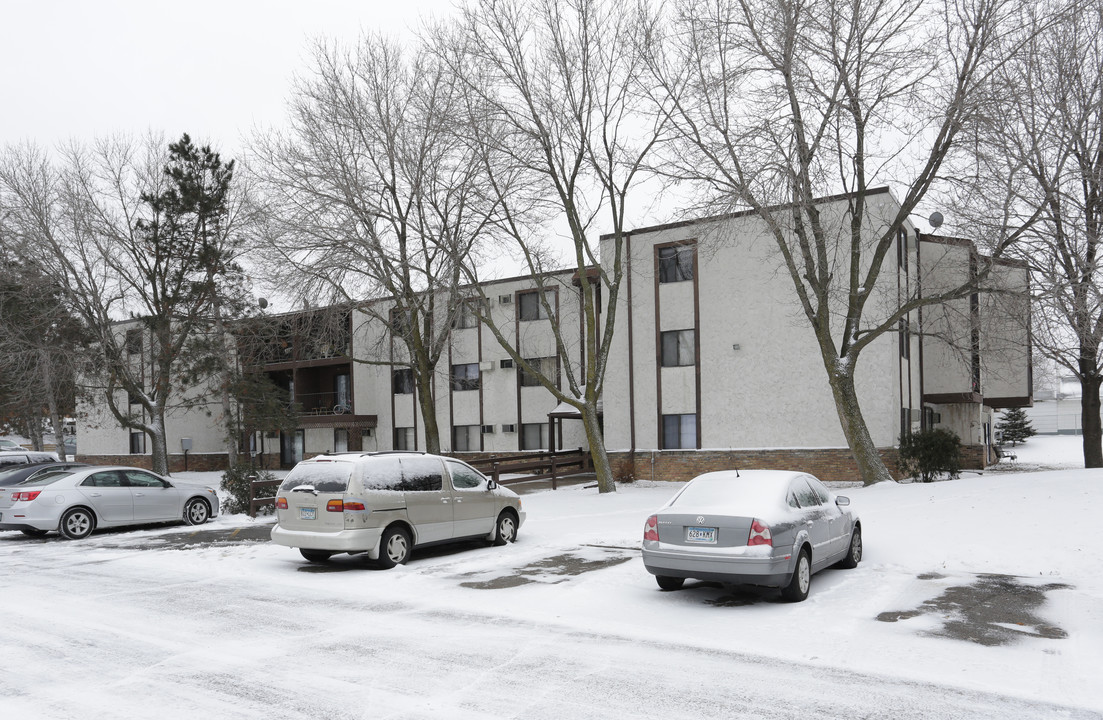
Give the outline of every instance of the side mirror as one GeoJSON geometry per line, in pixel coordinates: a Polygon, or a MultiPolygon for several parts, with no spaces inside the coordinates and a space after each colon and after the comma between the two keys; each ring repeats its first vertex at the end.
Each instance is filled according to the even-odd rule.
{"type": "Polygon", "coordinates": [[[493,479],[488,479],[487,484],[487,489],[488,491],[496,489],[500,486],[493,479]]]}
{"type": "Polygon", "coordinates": [[[837,506],[844,507],[849,506],[850,502],[849,498],[845,496],[837,496],[835,501],[837,506]]]}

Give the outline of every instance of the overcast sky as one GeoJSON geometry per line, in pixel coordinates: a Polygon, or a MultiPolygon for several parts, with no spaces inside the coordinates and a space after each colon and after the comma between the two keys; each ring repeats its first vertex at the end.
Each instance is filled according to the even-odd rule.
{"type": "Polygon", "coordinates": [[[299,0],[192,0],[183,3],[145,0],[0,0],[0,145],[29,139],[49,146],[71,138],[86,139],[117,131],[142,132],[151,127],[172,139],[187,131],[195,138],[212,142],[225,156],[234,157],[252,126],[281,123],[292,76],[306,67],[308,39],[323,36],[354,40],[363,28],[404,34],[423,16],[447,14],[453,5],[449,0],[299,0]]]}

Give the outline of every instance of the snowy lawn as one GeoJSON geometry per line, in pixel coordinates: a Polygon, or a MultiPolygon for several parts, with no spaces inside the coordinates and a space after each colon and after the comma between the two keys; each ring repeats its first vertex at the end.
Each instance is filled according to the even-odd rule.
{"type": "MultiPolygon", "coordinates": [[[[1103,552],[1097,532],[1103,499],[1103,471],[1079,469],[985,473],[933,484],[890,484],[844,490],[864,522],[865,558],[857,570],[827,570],[814,577],[807,602],[785,605],[772,593],[690,582],[681,592],[660,592],[638,557],[644,519],[676,490],[677,485],[636,482],[606,496],[578,487],[525,495],[526,522],[515,545],[426,551],[395,571],[377,571],[361,559],[338,555],[328,566],[309,566],[295,551],[263,542],[138,550],[143,540],[191,529],[178,527],[98,534],[82,542],[29,540],[17,533],[0,533],[0,582],[5,616],[0,631],[0,718],[226,718],[737,717],[1103,717],[1103,552]],[[970,591],[996,583],[1009,591],[972,601],[970,591]]],[[[1019,449],[1018,462],[1059,467],[1076,460],[1079,438],[1034,438],[1019,449]]],[[[248,518],[232,515],[214,521],[216,528],[253,525],[248,518]]],[[[181,478],[217,480],[214,474],[188,473],[181,478]]]]}

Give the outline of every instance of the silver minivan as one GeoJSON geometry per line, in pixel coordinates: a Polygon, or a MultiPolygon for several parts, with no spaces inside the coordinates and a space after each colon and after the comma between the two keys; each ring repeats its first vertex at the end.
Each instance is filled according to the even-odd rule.
{"type": "Polygon", "coordinates": [[[306,560],[323,563],[336,553],[364,553],[387,568],[407,562],[413,548],[464,539],[484,538],[498,545],[514,541],[525,518],[518,495],[490,480],[469,465],[452,458],[412,452],[379,452],[375,453],[344,453],[321,455],[297,464],[279,487],[276,499],[277,523],[270,536],[275,543],[298,549],[306,560]]]}

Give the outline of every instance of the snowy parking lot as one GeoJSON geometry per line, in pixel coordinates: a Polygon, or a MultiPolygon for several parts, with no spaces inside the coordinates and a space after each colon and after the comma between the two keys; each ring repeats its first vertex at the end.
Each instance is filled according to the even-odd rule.
{"type": "MultiPolygon", "coordinates": [[[[515,545],[499,548],[473,544],[416,554],[407,566],[381,572],[360,558],[339,555],[327,566],[309,565],[293,550],[258,541],[159,545],[156,539],[183,529],[171,527],[96,534],[84,541],[38,540],[0,532],[0,576],[5,612],[0,628],[0,718],[438,718],[885,717],[974,718],[1103,717],[1103,575],[1098,531],[1103,474],[1031,458],[1031,444],[1050,459],[1076,448],[1065,438],[1037,438],[1020,452],[1014,472],[991,472],[933,484],[889,484],[844,490],[864,520],[865,559],[856,570],[827,570],[815,576],[806,603],[783,604],[774,593],[690,582],[679,592],[661,592],[643,568],[638,549],[645,518],[677,489],[661,482],[623,485],[611,496],[578,486],[523,496],[528,518],[515,545]]],[[[213,523],[221,529],[252,526],[250,519],[231,515],[213,523]]]]}

